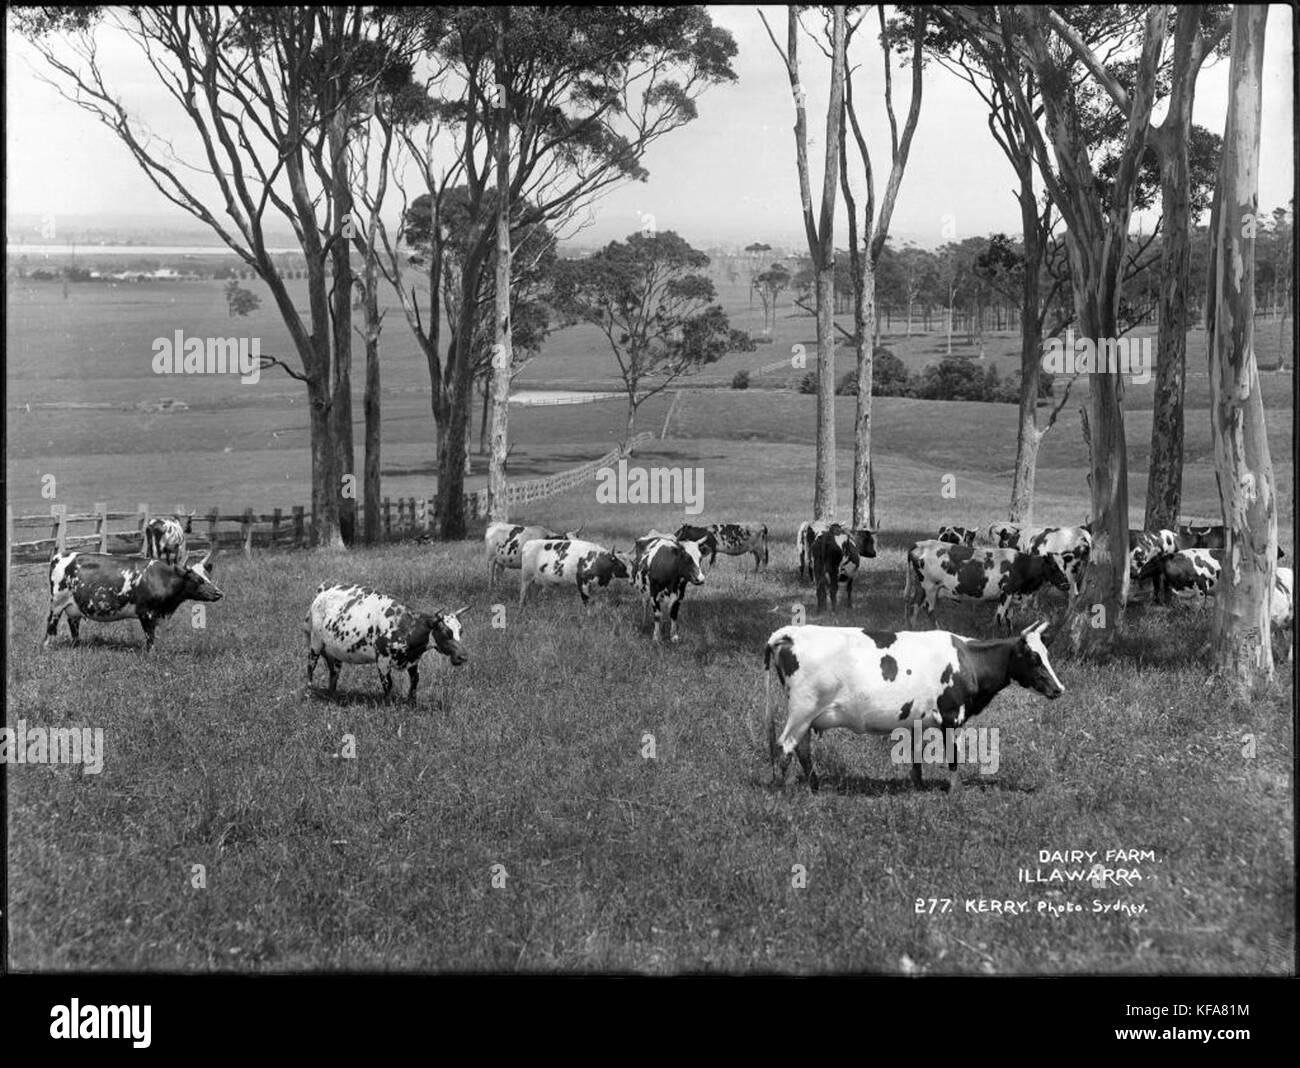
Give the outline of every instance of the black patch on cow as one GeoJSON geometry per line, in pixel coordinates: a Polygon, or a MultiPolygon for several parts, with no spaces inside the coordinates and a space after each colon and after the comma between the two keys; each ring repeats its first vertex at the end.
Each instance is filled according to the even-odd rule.
{"type": "Polygon", "coordinates": [[[898,677],[898,665],[896,660],[892,656],[885,654],[880,661],[880,668],[883,679],[887,682],[891,682],[898,677]]]}
{"type": "Polygon", "coordinates": [[[900,721],[907,720],[911,715],[913,704],[913,700],[909,700],[901,707],[901,712],[899,717],[900,721]]]}
{"type": "Polygon", "coordinates": [[[790,644],[786,642],[781,644],[776,651],[778,679],[783,682],[792,676],[798,670],[799,662],[790,644]]]}
{"type": "Polygon", "coordinates": [[[870,631],[864,628],[863,633],[875,643],[877,647],[884,649],[889,648],[896,640],[897,636],[895,632],[890,632],[870,631]]]}

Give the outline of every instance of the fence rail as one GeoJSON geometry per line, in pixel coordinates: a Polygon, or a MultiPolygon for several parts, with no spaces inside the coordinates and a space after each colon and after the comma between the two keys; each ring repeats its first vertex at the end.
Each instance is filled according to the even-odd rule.
{"type": "MultiPolygon", "coordinates": [[[[11,505],[6,511],[6,547],[8,563],[46,562],[53,552],[77,549],[119,554],[143,554],[145,550],[144,530],[152,514],[148,503],[140,503],[134,511],[110,510],[105,502],[96,502],[91,512],[71,513],[62,505],[52,505],[50,514],[15,515],[11,505]],[[16,542],[15,527],[49,528],[49,536],[16,542]],[[125,529],[110,529],[110,523],[130,522],[125,529]],[[91,531],[73,531],[77,525],[94,527],[91,531]]],[[[186,545],[192,554],[214,548],[237,549],[250,556],[255,547],[302,548],[308,546],[311,515],[302,505],[260,513],[248,508],[241,512],[212,511],[194,514],[186,545]]],[[[526,505],[577,487],[655,436],[645,431],[632,439],[627,450],[620,446],[601,457],[556,474],[510,483],[507,488],[507,506],[526,505]]],[[[385,537],[431,531],[435,516],[431,501],[423,497],[383,498],[381,528],[385,537]]],[[[488,493],[485,488],[465,495],[466,516],[471,519],[482,519],[487,515],[488,493]]],[[[358,504],[357,522],[360,527],[364,509],[358,504]]]]}

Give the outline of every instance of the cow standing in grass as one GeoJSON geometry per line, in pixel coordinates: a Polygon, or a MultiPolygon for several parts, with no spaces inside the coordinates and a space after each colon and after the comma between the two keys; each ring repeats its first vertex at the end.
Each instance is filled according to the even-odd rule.
{"type": "Polygon", "coordinates": [[[824,611],[828,597],[832,613],[834,613],[839,585],[844,584],[847,607],[852,608],[852,587],[863,557],[876,556],[874,532],[866,529],[850,530],[833,523],[829,528],[816,536],[812,546],[812,571],[816,581],[818,612],[824,611]]]}
{"type": "Polygon", "coordinates": [[[304,623],[309,642],[307,680],[310,687],[317,662],[323,655],[329,672],[329,696],[334,697],[342,663],[375,663],[386,698],[393,692],[392,669],[407,669],[410,681],[408,701],[413,704],[419,677],[419,661],[431,644],[455,666],[464,664],[468,656],[462,644],[461,618],[468,606],[454,612],[425,613],[411,609],[375,589],[354,584],[320,584],[304,623]]]}
{"type": "Polygon", "coordinates": [[[183,565],[188,556],[186,536],[192,533],[192,520],[195,513],[191,512],[187,514],[179,514],[171,518],[155,517],[145,525],[145,556],[183,565]]]}
{"type": "Polygon", "coordinates": [[[817,536],[830,528],[831,523],[818,520],[801,522],[796,537],[796,549],[799,561],[801,579],[806,576],[813,579],[814,575],[812,561],[812,548],[817,536]]]}
{"type": "Polygon", "coordinates": [[[768,564],[769,557],[768,542],[768,528],[762,524],[745,524],[725,523],[706,526],[683,525],[674,535],[680,542],[693,541],[701,547],[701,557],[708,555],[711,568],[715,564],[717,552],[734,556],[753,554],[755,561],[755,571],[768,564]]]}
{"type": "Polygon", "coordinates": [[[100,622],[137,618],[145,634],[145,652],[153,648],[158,621],[168,618],[186,601],[216,602],[224,595],[211,579],[215,549],[193,565],[177,565],[163,561],[76,552],[57,553],[51,558],[49,575],[51,598],[44,644],[46,648],[56,634],[59,619],[66,614],[73,643],[78,643],[81,618],[100,622]]]}
{"type": "Polygon", "coordinates": [[[665,605],[668,609],[670,642],[679,642],[678,613],[688,584],[703,585],[705,580],[700,568],[701,557],[698,543],[691,541],[680,542],[676,537],[653,532],[636,541],[631,575],[633,584],[643,592],[645,609],[653,609],[654,621],[653,640],[661,641],[661,628],[665,605]]]}
{"type": "MultiPolygon", "coordinates": [[[[838,727],[861,733],[888,734],[900,727],[937,727],[952,731],[980,712],[1012,681],[1054,700],[1065,691],[1049,661],[1044,636],[1046,622],[1038,622],[1011,639],[975,641],[946,631],[890,632],[811,625],[782,627],[768,638],[764,655],[766,682],[766,719],[771,763],[783,782],[792,756],[796,752],[812,791],[818,788],[810,735],[838,727]],[[771,672],[773,667],[787,698],[787,719],[778,739],[771,704],[771,672]]],[[[922,787],[922,767],[914,760],[911,773],[916,787],[922,787]]],[[[950,761],[951,787],[960,786],[956,758],[950,761]]]]}
{"type": "Polygon", "coordinates": [[[585,606],[589,603],[591,593],[597,588],[607,587],[613,579],[629,579],[628,563],[613,549],[606,549],[597,544],[582,539],[535,539],[523,544],[519,605],[524,606],[531,585],[576,587],[585,606]]]}
{"type": "Polygon", "coordinates": [[[970,547],[931,540],[914,543],[908,552],[904,604],[905,617],[909,623],[914,621],[923,603],[933,625],[936,603],[939,597],[999,602],[995,617],[995,628],[1010,629],[1010,609],[1018,607],[1022,598],[1035,593],[1046,581],[1066,592],[1069,588],[1067,579],[1052,555],[1034,555],[1011,549],[970,547]]]}
{"type": "Polygon", "coordinates": [[[557,533],[542,526],[513,524],[502,522],[494,522],[489,524],[485,532],[485,551],[489,569],[489,586],[494,585],[500,574],[507,569],[521,569],[523,547],[528,541],[540,539],[578,539],[582,527],[567,533],[557,533]]]}

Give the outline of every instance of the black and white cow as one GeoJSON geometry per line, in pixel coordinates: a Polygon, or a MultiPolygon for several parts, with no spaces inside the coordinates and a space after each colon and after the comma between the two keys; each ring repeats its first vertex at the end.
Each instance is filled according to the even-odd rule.
{"type": "Polygon", "coordinates": [[[852,587],[863,557],[871,558],[876,556],[874,532],[867,529],[850,530],[839,524],[833,524],[814,538],[811,550],[812,570],[817,586],[818,611],[824,611],[828,597],[832,613],[835,609],[839,585],[844,584],[847,607],[852,607],[852,587]]]}
{"type": "Polygon", "coordinates": [[[1007,548],[1016,548],[1018,544],[1021,528],[1020,524],[1005,522],[995,522],[981,532],[986,543],[994,547],[1007,548]]]}
{"type": "Polygon", "coordinates": [[[145,556],[149,558],[162,559],[169,563],[184,563],[188,555],[186,536],[192,533],[192,523],[194,512],[179,514],[172,517],[156,517],[149,520],[145,527],[145,556]]]}
{"type": "Polygon", "coordinates": [[[1282,638],[1285,642],[1288,662],[1293,661],[1294,638],[1294,570],[1287,567],[1277,567],[1275,583],[1270,604],[1270,620],[1273,634],[1282,638]]]}
{"type": "Polygon", "coordinates": [[[1226,547],[1226,527],[1220,524],[1179,523],[1177,531],[1178,549],[1222,549],[1226,547]]]}
{"type": "Polygon", "coordinates": [[[608,549],[589,541],[561,538],[557,539],[535,539],[523,544],[519,605],[523,607],[530,586],[563,586],[576,587],[584,605],[588,605],[594,588],[606,588],[613,579],[629,579],[628,563],[613,548],[608,549]]]}
{"type": "Polygon", "coordinates": [[[1037,556],[1050,556],[1067,579],[1067,589],[1071,598],[1076,597],[1092,550],[1092,536],[1085,527],[1049,527],[1019,531],[1018,550],[1037,556]]]}
{"type": "Polygon", "coordinates": [[[178,565],[162,561],[88,553],[68,552],[53,555],[50,565],[51,600],[44,646],[56,635],[59,618],[65,614],[74,644],[78,642],[81,618],[101,622],[138,618],[146,636],[145,651],[152,649],[158,622],[171,616],[186,601],[216,602],[224,595],[211,579],[215,549],[194,564],[178,565]]]}
{"type": "Polygon", "coordinates": [[[668,605],[670,641],[679,642],[678,613],[688,584],[703,585],[705,581],[700,568],[701,561],[699,543],[692,541],[680,541],[675,537],[653,531],[635,543],[631,582],[644,593],[646,610],[653,609],[654,622],[653,639],[660,641],[664,606],[668,605]]]}
{"type": "Polygon", "coordinates": [[[485,550],[489,568],[489,586],[493,585],[501,573],[506,569],[518,570],[521,566],[523,545],[528,541],[539,539],[575,539],[579,537],[582,527],[573,532],[559,533],[538,525],[522,525],[499,522],[489,523],[485,533],[485,550]]]}
{"type": "Polygon", "coordinates": [[[934,624],[936,600],[940,597],[998,602],[994,627],[1010,629],[1009,610],[1019,605],[1020,599],[1035,592],[1046,582],[1062,590],[1068,590],[1068,581],[1052,556],[1023,553],[1013,549],[953,545],[935,540],[916,542],[908,551],[904,612],[908,623],[914,622],[922,602],[934,624]]]}
{"type": "Polygon", "coordinates": [[[1181,549],[1171,554],[1162,554],[1149,561],[1140,571],[1138,577],[1140,581],[1151,580],[1164,588],[1166,601],[1170,591],[1181,598],[1198,597],[1202,600],[1214,594],[1221,569],[1221,562],[1212,555],[1211,549],[1181,549]]]}
{"type": "Polygon", "coordinates": [[[392,693],[392,669],[407,670],[410,682],[408,701],[414,704],[419,675],[419,661],[431,644],[455,666],[464,664],[468,656],[462,644],[461,617],[469,606],[454,612],[425,613],[409,608],[384,593],[358,585],[321,583],[305,618],[308,647],[307,681],[309,687],[318,661],[323,655],[329,672],[329,696],[335,695],[341,664],[375,663],[386,698],[392,693]]]}
{"type": "Polygon", "coordinates": [[[939,529],[937,540],[953,544],[963,544],[969,546],[975,546],[978,531],[973,528],[946,525],[939,529]]]}
{"type": "MultiPolygon", "coordinates": [[[[1163,529],[1156,531],[1129,531],[1129,572],[1131,582],[1144,583],[1140,576],[1146,565],[1159,556],[1172,554],[1178,550],[1178,539],[1175,533],[1167,529],[1163,529]]],[[[1157,568],[1149,577],[1153,584],[1153,594],[1157,600],[1163,598],[1163,572],[1157,568]]]]}
{"type": "Polygon", "coordinates": [[[805,571],[808,578],[815,578],[812,566],[812,549],[813,543],[818,535],[829,529],[831,523],[819,520],[803,521],[798,528],[796,540],[796,549],[799,561],[801,579],[805,577],[805,571]]]}
{"type": "MultiPolygon", "coordinates": [[[[946,631],[892,632],[811,625],[783,627],[772,634],[765,645],[766,711],[770,760],[783,782],[793,753],[797,753],[810,787],[817,789],[810,734],[841,727],[857,733],[887,734],[920,721],[920,726],[955,730],[986,707],[998,693],[1012,681],[1054,700],[1065,690],[1050,664],[1044,639],[1045,621],[1024,629],[1018,636],[1000,640],[972,640],[946,631]],[[787,697],[787,719],[778,739],[771,707],[771,667],[787,697]]],[[[922,783],[921,764],[912,762],[912,777],[918,789],[922,783]]],[[[951,760],[951,786],[960,785],[956,761],[951,760]]]]}
{"type": "Polygon", "coordinates": [[[707,553],[711,567],[715,563],[717,552],[734,556],[752,554],[755,560],[755,572],[759,570],[760,565],[767,565],[769,557],[767,526],[762,524],[743,524],[726,523],[707,526],[684,525],[673,535],[680,541],[693,541],[700,545],[702,557],[707,553]]]}

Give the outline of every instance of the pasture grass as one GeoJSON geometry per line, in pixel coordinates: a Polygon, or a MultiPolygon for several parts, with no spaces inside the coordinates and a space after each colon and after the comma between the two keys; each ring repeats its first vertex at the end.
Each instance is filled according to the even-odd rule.
{"type": "MultiPolygon", "coordinates": [[[[890,763],[888,740],[831,732],[815,744],[822,789],[771,784],[763,725],[763,642],[814,594],[795,574],[792,523],[774,519],[770,569],[753,575],[751,558],[722,558],[682,606],[682,643],[655,645],[631,589],[616,583],[586,611],[569,591],[537,593],[518,611],[516,573],[489,592],[480,544],[393,545],[341,555],[322,551],[218,559],[224,601],[208,606],[206,630],[192,629],[186,609],[162,627],[156,652],[144,657],[136,623],[83,624],[83,648],[71,648],[65,629],[48,652],[38,647],[48,600],[43,567],[17,568],[12,587],[7,722],[104,727],[104,772],[31,765],[9,767],[11,960],[15,969],[841,971],[948,973],[1285,973],[1292,968],[1294,925],[1290,679],[1250,706],[1230,703],[1205,681],[1208,611],[1133,607],[1128,640],[1107,663],[1055,660],[1067,693],[1054,703],[1012,686],[973,725],[999,728],[1001,768],[987,778],[966,767],[964,790],[949,795],[946,769],[926,768],[926,789],[913,791],[907,769],[890,763]],[[373,668],[344,667],[337,701],[305,689],[303,616],[319,581],[364,581],[423,608],[474,605],[465,618],[469,664],[454,670],[434,653],[426,657],[416,707],[384,700],[373,668]],[[1042,850],[1154,850],[1131,888],[1018,884],[1042,850]],[[1024,917],[965,911],[965,899],[1031,900],[1024,917]],[[1145,903],[1145,915],[1093,914],[1093,901],[1145,903]],[[1055,918],[1032,911],[1039,900],[1088,910],[1055,918]],[[917,899],[952,899],[949,913],[917,914],[917,899]],[[193,864],[206,866],[207,889],[191,888],[193,864]],[[356,759],[340,757],[345,733],[355,736],[356,759]]],[[[888,531],[836,624],[901,628],[902,552],[915,531],[888,531]]],[[[649,527],[674,522],[661,508],[596,506],[586,489],[549,502],[537,519],[588,518],[594,536],[623,543],[649,527]]],[[[717,452],[755,450],[716,493],[719,509],[749,500],[751,514],[795,497],[795,470],[765,499],[754,485],[782,445],[713,442],[717,452]]],[[[940,625],[970,635],[990,634],[991,607],[940,605],[940,625]]]]}

